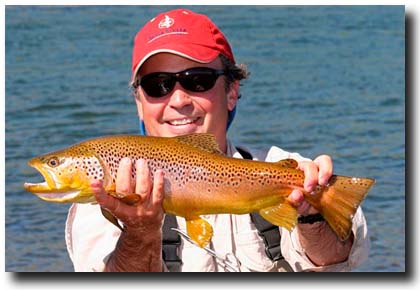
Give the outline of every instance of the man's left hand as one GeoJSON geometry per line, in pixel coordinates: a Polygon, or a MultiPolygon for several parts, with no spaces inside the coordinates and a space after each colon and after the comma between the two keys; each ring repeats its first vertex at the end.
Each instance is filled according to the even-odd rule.
{"type": "MultiPolygon", "coordinates": [[[[317,185],[326,185],[332,175],[333,171],[333,163],[331,157],[327,155],[320,155],[312,161],[302,161],[298,163],[298,169],[302,170],[305,176],[304,183],[304,190],[307,192],[311,192],[315,189],[317,185]]],[[[296,189],[289,195],[288,199],[292,204],[296,206],[300,215],[305,215],[318,213],[316,209],[309,205],[309,203],[304,200],[304,196],[301,190],[296,189]]]]}

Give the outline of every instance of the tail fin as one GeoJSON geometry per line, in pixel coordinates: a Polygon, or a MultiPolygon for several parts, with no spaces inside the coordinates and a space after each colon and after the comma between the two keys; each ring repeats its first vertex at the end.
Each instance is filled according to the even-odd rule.
{"type": "Polygon", "coordinates": [[[305,193],[305,198],[312,206],[318,210],[333,230],[341,240],[345,240],[350,236],[352,225],[352,219],[357,209],[367,194],[372,185],[375,183],[375,179],[350,177],[333,175],[329,181],[328,186],[320,186],[313,192],[309,193],[305,193]]]}

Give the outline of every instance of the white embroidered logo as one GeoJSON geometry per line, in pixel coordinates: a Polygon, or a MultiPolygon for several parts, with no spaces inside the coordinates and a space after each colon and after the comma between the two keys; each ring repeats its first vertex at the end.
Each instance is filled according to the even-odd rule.
{"type": "Polygon", "coordinates": [[[166,15],[165,14],[165,18],[160,21],[158,25],[158,28],[161,29],[165,28],[169,28],[174,24],[174,20],[168,16],[166,15]]]}

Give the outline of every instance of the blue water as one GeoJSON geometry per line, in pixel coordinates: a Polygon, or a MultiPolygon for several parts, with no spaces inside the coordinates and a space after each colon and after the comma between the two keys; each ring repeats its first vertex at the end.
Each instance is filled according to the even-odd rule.
{"type": "MultiPolygon", "coordinates": [[[[289,151],[295,151],[312,158],[327,152],[333,157],[336,174],[371,176],[378,181],[363,204],[371,235],[371,250],[369,258],[357,271],[382,272],[405,272],[405,49],[404,6],[350,6],[272,7],[238,6],[234,8],[221,6],[193,6],[192,10],[205,13],[219,25],[230,41],[238,62],[247,64],[252,76],[243,83],[237,117],[229,132],[231,139],[258,149],[275,144],[289,151]]],[[[73,271],[72,265],[67,255],[64,240],[64,225],[68,205],[47,203],[24,191],[21,185],[26,181],[41,181],[40,175],[26,164],[29,158],[89,138],[102,135],[138,132],[135,104],[128,85],[130,76],[132,40],[139,27],[156,14],[171,7],[124,6],[53,7],[5,6],[6,22],[6,158],[6,271],[73,271]]]]}

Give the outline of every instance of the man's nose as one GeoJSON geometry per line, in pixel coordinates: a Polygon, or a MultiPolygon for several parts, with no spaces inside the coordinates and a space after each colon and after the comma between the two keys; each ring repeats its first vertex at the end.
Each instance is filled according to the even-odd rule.
{"type": "Polygon", "coordinates": [[[169,104],[172,107],[177,108],[181,108],[192,104],[192,100],[191,97],[181,85],[177,82],[171,94],[169,104]]]}

